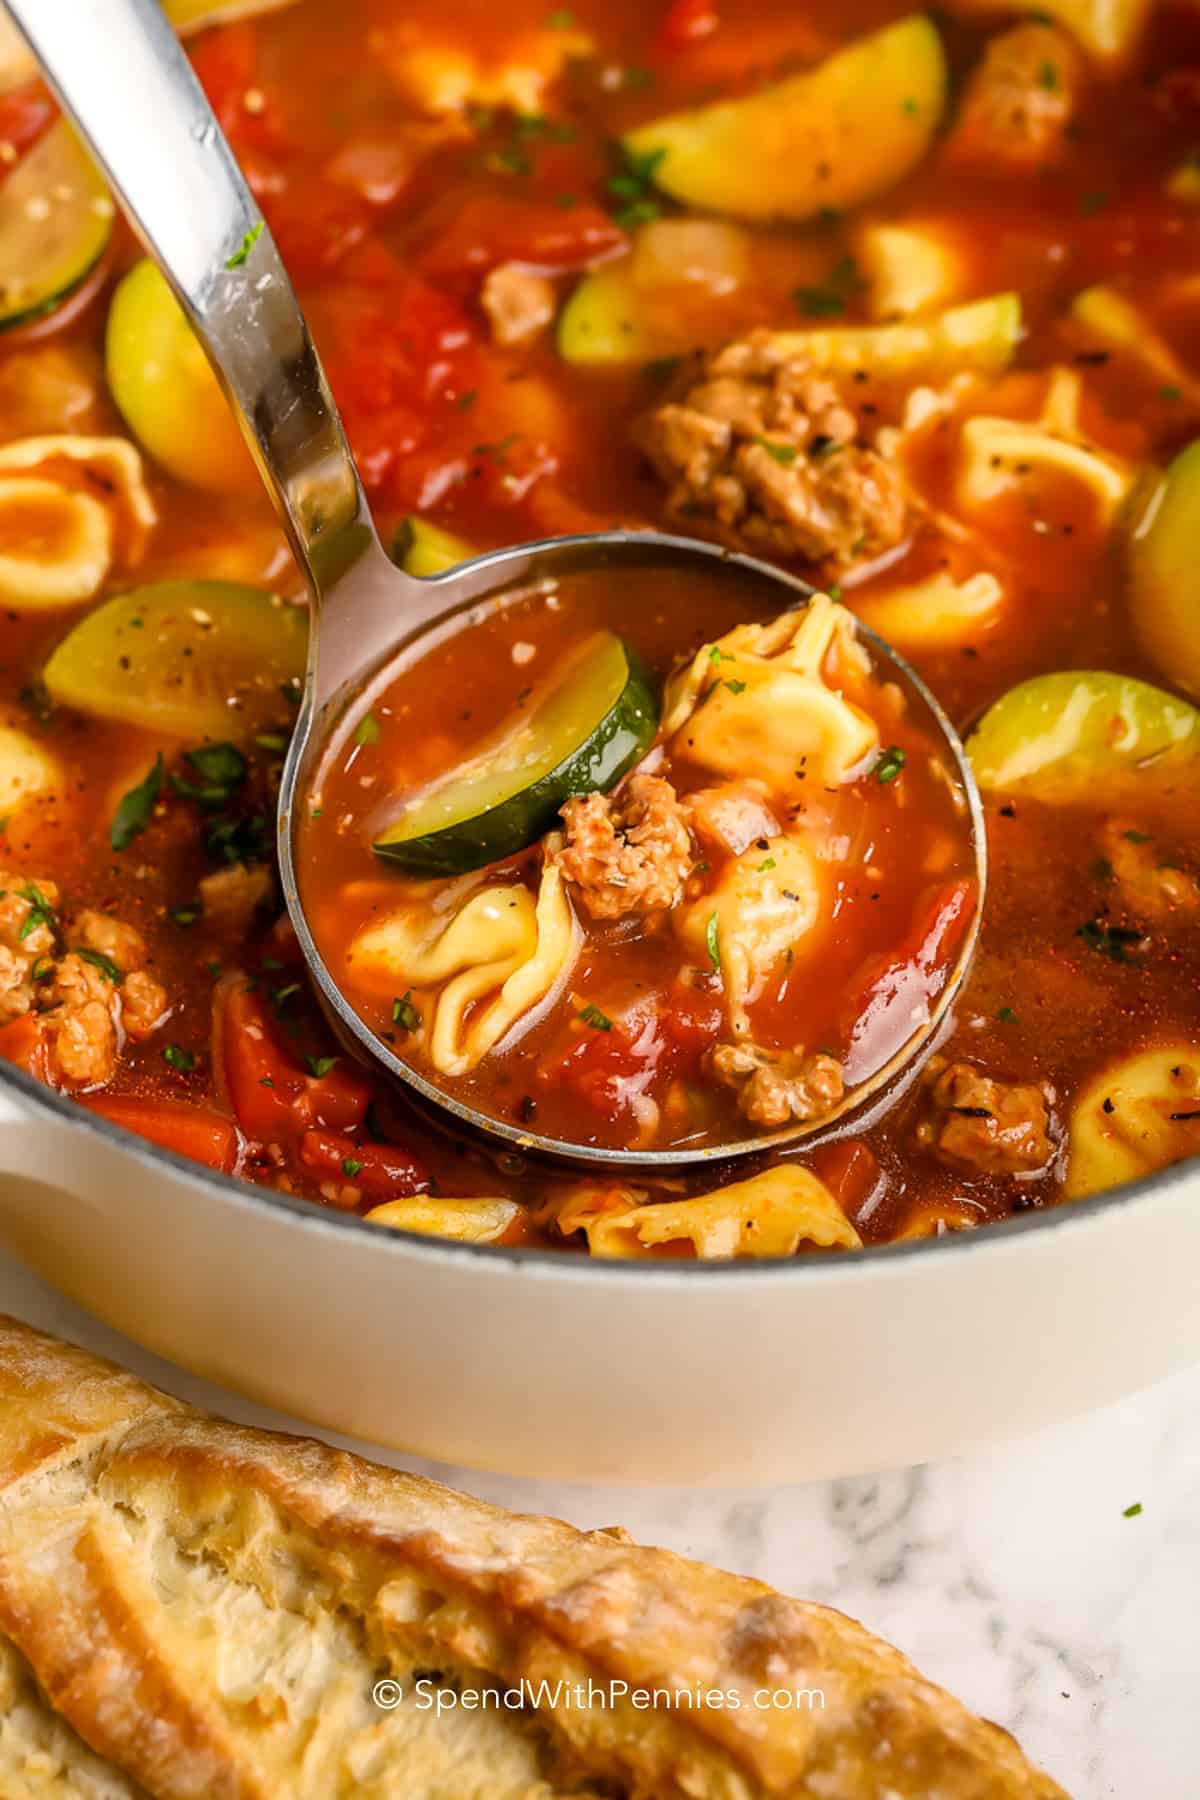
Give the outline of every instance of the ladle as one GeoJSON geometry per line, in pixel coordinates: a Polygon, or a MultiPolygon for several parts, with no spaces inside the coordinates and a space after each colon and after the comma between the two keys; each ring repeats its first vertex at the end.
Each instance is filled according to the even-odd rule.
{"type": "MultiPolygon", "coordinates": [[[[793,576],[705,543],[651,532],[618,531],[525,544],[484,555],[431,580],[409,577],[393,564],[379,541],[346,437],[307,326],[281,258],[197,78],[157,0],[4,0],[53,89],[103,168],[144,243],[182,305],[239,421],[308,587],[311,615],[306,685],[282,778],[278,807],[278,849],[284,897],[315,986],[338,1033],[359,1055],[374,1060],[444,1123],[468,1127],[521,1152],[576,1163],[636,1166],[647,1173],[756,1154],[783,1143],[818,1140],[882,1110],[926,1060],[972,958],[982,902],[987,854],[978,793],[961,743],[941,708],[907,664],[881,638],[859,627],[879,668],[923,708],[967,796],[980,901],[955,965],[927,1019],[891,1062],[853,1090],[835,1116],[713,1148],[624,1151],[548,1139],[463,1104],[404,1062],[363,1021],[334,982],[310,931],[295,873],[295,820],[331,724],[381,663],[425,633],[440,632],[483,599],[587,568],[619,572],[680,563],[739,572],[749,587],[771,584],[781,609],[801,605],[813,590],[793,576]]],[[[761,595],[746,613],[763,611],[761,595]]]]}

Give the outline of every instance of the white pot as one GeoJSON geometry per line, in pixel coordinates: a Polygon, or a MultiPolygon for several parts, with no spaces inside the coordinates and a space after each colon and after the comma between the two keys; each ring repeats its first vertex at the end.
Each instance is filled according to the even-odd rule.
{"type": "Polygon", "coordinates": [[[318,1426],[444,1461],[533,1477],[708,1484],[826,1478],[947,1456],[1122,1396],[1200,1357],[1200,1163],[1181,1165],[1133,1188],[982,1231],[860,1253],[757,1264],[613,1264],[558,1252],[476,1249],[403,1234],[222,1177],[137,1140],[9,1069],[0,1078],[0,1242],[75,1301],[158,1355],[318,1426]]]}

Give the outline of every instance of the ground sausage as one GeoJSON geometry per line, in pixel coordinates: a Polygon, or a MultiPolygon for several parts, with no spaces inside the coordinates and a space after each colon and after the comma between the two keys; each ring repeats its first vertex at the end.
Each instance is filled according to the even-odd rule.
{"type": "Polygon", "coordinates": [[[556,309],[556,292],[552,283],[545,277],[532,272],[515,263],[505,263],[492,269],[483,282],[480,294],[480,304],[490,323],[493,340],[499,345],[509,347],[527,343],[539,335],[553,319],[556,309]]]}
{"type": "Polygon", "coordinates": [[[950,1168],[969,1175],[1036,1173],[1046,1168],[1054,1153],[1046,1094],[1039,1085],[999,1082],[963,1061],[945,1065],[938,1061],[927,1076],[927,1108],[917,1127],[917,1141],[950,1168]]]}
{"type": "Polygon", "coordinates": [[[992,37],[982,59],[966,82],[957,121],[948,139],[948,153],[955,161],[984,167],[1029,167],[1052,160],[1063,148],[1075,112],[1084,75],[1083,57],[1072,38],[1057,26],[1030,21],[992,37]]]}
{"type": "Polygon", "coordinates": [[[256,913],[271,900],[274,885],[270,870],[263,864],[249,865],[239,862],[207,875],[199,881],[198,891],[206,924],[223,931],[240,935],[248,929],[256,913]]]}
{"type": "Polygon", "coordinates": [[[840,1104],[845,1092],[842,1065],[828,1053],[809,1054],[787,1051],[768,1051],[750,1043],[717,1044],[710,1056],[711,1073],[724,1085],[736,1091],[739,1110],[749,1122],[766,1127],[781,1127],[793,1121],[806,1122],[826,1117],[840,1104]]]}
{"type": "Polygon", "coordinates": [[[569,800],[561,809],[567,841],[558,858],[563,875],[573,885],[586,911],[597,920],[644,914],[675,905],[693,862],[692,844],[685,811],[670,783],[652,775],[635,774],[612,796],[594,794],[569,800]]]}
{"type": "Polygon", "coordinates": [[[902,542],[909,530],[909,505],[899,471],[876,450],[860,441],[858,420],[831,379],[813,368],[807,357],[781,349],[770,332],[761,331],[691,363],[670,399],[637,421],[634,437],[668,487],[667,511],[693,528],[704,525],[733,546],[823,563],[838,571],[902,542]]]}

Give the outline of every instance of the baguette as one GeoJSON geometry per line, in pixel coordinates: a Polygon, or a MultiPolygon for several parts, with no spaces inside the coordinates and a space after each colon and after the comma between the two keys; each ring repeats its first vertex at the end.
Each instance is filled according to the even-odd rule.
{"type": "Polygon", "coordinates": [[[8,1641],[0,1676],[15,1697],[0,1728],[3,1800],[137,1800],[394,1800],[816,1800],[1066,1800],[1002,1730],[975,1717],[893,1650],[844,1615],[604,1531],[581,1532],[555,1519],[515,1515],[314,1442],[235,1426],[200,1414],[88,1354],[0,1317],[0,1632],[8,1641]],[[785,1694],[786,1709],[754,1702],[757,1692],[785,1694]]]}

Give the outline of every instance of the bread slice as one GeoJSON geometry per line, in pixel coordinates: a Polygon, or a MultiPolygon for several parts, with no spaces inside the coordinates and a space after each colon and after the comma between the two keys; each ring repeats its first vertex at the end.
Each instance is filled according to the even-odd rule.
{"type": "MultiPolygon", "coordinates": [[[[175,1800],[615,1800],[1063,1800],[1062,1789],[1032,1768],[1008,1734],[977,1718],[848,1617],[608,1532],[582,1533],[557,1520],[513,1514],[310,1441],[246,1429],[198,1414],[87,1354],[0,1318],[0,1628],[29,1667],[9,1655],[26,1709],[42,1708],[24,1736],[69,1730],[152,1797],[175,1800]]],[[[92,1788],[84,1747],[75,1739],[75,1786],[13,1788],[13,1795],[137,1795],[131,1784],[92,1788]]]]}

